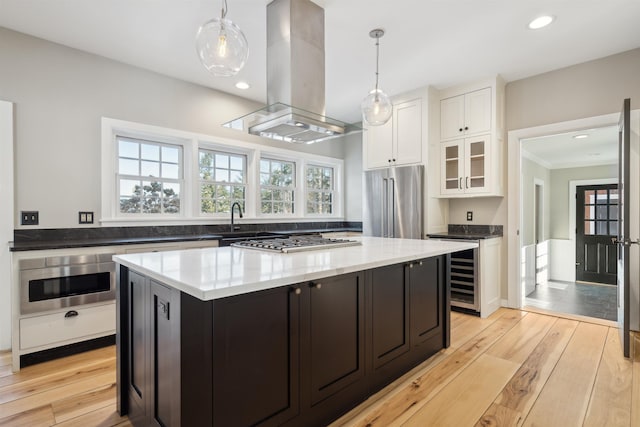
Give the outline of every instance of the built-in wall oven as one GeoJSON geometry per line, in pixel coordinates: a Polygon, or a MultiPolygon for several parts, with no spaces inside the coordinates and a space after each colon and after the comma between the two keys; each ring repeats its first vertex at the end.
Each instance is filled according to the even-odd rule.
{"type": "MultiPolygon", "coordinates": [[[[93,254],[89,255],[61,256],[19,260],[20,288],[20,308],[21,314],[29,314],[111,300],[115,300],[115,264],[111,259],[114,254],[93,254]]],[[[68,315],[73,317],[73,311],[69,311],[68,315]]]]}

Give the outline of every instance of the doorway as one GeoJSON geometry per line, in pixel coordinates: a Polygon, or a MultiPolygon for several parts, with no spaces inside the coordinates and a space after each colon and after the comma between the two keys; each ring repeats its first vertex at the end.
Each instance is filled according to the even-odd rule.
{"type": "Polygon", "coordinates": [[[617,187],[613,182],[617,181],[617,129],[615,126],[592,127],[534,137],[521,140],[521,195],[520,199],[521,223],[520,232],[522,279],[522,306],[616,321],[616,296],[615,279],[616,247],[611,240],[610,232],[616,232],[617,187]],[[575,185],[583,182],[589,185],[575,185]]]}

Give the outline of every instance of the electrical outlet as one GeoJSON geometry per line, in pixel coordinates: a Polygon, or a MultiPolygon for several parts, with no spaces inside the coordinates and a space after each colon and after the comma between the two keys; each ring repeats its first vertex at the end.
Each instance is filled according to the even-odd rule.
{"type": "Polygon", "coordinates": [[[471,211],[467,211],[466,216],[467,221],[472,221],[473,219],[473,212],[471,211]]]}
{"type": "Polygon", "coordinates": [[[21,225],[38,225],[39,223],[39,212],[37,211],[21,211],[21,225]]]}
{"type": "Polygon", "coordinates": [[[94,222],[94,213],[92,212],[79,212],[79,224],[93,224],[94,222]]]}

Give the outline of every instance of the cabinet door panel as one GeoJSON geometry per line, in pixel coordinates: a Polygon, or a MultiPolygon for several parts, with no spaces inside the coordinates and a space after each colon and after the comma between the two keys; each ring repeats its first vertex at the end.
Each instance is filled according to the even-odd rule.
{"type": "Polygon", "coordinates": [[[464,134],[464,118],[465,110],[464,95],[461,95],[441,100],[441,139],[448,139],[460,137],[464,134]]]}
{"type": "Polygon", "coordinates": [[[311,405],[315,404],[364,376],[364,316],[363,284],[359,274],[350,274],[333,278],[325,279],[311,285],[309,298],[310,316],[310,345],[309,350],[311,391],[311,405]]]}
{"type": "Polygon", "coordinates": [[[130,323],[129,327],[130,333],[130,356],[129,361],[130,383],[131,389],[130,396],[135,402],[139,406],[143,408],[146,406],[143,400],[146,396],[146,374],[147,370],[146,365],[147,356],[146,311],[146,289],[145,278],[135,273],[129,272],[129,296],[130,308],[129,319],[130,323]]]}
{"type": "Polygon", "coordinates": [[[367,126],[363,134],[363,144],[365,155],[366,168],[372,168],[387,167],[391,165],[390,161],[393,157],[392,149],[393,137],[393,121],[391,118],[386,124],[378,126],[367,126]]]}
{"type": "Polygon", "coordinates": [[[489,185],[489,180],[488,173],[490,166],[489,146],[490,142],[490,135],[482,135],[465,139],[465,166],[464,189],[465,193],[483,193],[488,191],[489,185]]]}
{"type": "Polygon", "coordinates": [[[410,293],[411,307],[411,342],[414,346],[430,338],[435,334],[441,333],[442,329],[442,297],[441,293],[439,257],[432,257],[413,264],[413,266],[410,270],[410,277],[411,289],[410,293]]]}
{"type": "Polygon", "coordinates": [[[213,408],[214,425],[228,426],[235,425],[242,426],[262,423],[279,424],[296,414],[298,410],[298,345],[297,318],[298,296],[285,287],[226,299],[216,300],[214,304],[214,354],[213,358],[214,376],[213,408]]]}
{"type": "Polygon", "coordinates": [[[375,369],[396,358],[409,350],[409,327],[408,284],[405,278],[405,266],[400,264],[375,269],[372,274],[371,291],[373,367],[375,369]]]}
{"type": "Polygon", "coordinates": [[[486,88],[484,89],[468,93],[465,96],[465,126],[467,135],[469,135],[490,132],[491,128],[491,88],[486,88]]]}
{"type": "Polygon", "coordinates": [[[179,345],[178,337],[173,338],[171,318],[174,308],[171,303],[171,290],[154,282],[150,282],[150,291],[151,313],[153,329],[152,343],[153,379],[153,406],[154,410],[153,419],[155,425],[166,426],[173,425],[172,419],[173,407],[179,399],[179,384],[174,384],[175,375],[171,374],[180,368],[174,356],[179,345]]]}
{"type": "Polygon", "coordinates": [[[395,165],[409,164],[413,164],[422,162],[422,104],[420,99],[405,102],[394,106],[393,121],[395,141],[395,165]]]}
{"type": "Polygon", "coordinates": [[[456,194],[464,192],[463,176],[464,172],[464,140],[453,140],[455,141],[444,142],[440,144],[441,152],[441,194],[456,194]]]}

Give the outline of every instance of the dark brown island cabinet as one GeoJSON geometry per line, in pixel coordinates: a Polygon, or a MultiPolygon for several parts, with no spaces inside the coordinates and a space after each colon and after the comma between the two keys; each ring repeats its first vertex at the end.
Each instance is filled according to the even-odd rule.
{"type": "Polygon", "coordinates": [[[448,254],[434,257],[209,301],[203,301],[119,265],[117,342],[118,360],[118,410],[127,415],[135,426],[235,426],[322,426],[328,424],[407,371],[449,345],[448,254]]]}

